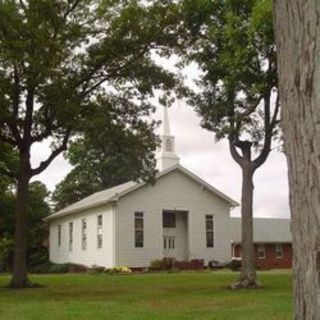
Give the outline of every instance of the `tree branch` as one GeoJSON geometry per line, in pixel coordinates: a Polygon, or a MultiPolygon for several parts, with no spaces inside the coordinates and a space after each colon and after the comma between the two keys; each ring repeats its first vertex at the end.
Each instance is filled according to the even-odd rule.
{"type": "MultiPolygon", "coordinates": [[[[40,142],[44,139],[49,137],[51,134],[53,130],[57,129],[57,127],[53,125],[52,121],[53,120],[48,117],[48,109],[45,105],[44,108],[44,123],[45,129],[37,135],[32,136],[31,139],[32,143],[35,142],[40,142]]],[[[40,113],[40,110],[39,111],[40,113]]]]}
{"type": "Polygon", "coordinates": [[[280,100],[279,93],[277,93],[277,97],[276,100],[274,113],[271,121],[271,125],[274,127],[279,121],[278,119],[277,121],[278,113],[279,115],[280,105],[280,100]]]}
{"type": "Polygon", "coordinates": [[[72,3],[72,1],[68,1],[67,9],[63,16],[64,21],[68,16],[68,15],[74,11],[79,4],[80,4],[81,0],[77,0],[72,3]]]}
{"type": "Polygon", "coordinates": [[[9,118],[7,121],[7,124],[15,139],[17,144],[19,145],[22,139],[20,135],[19,131],[16,125],[12,124],[17,122],[16,121],[18,116],[20,99],[20,79],[18,69],[16,65],[14,67],[14,82],[12,95],[13,109],[12,115],[12,119],[9,118]]]}
{"type": "Polygon", "coordinates": [[[228,140],[229,142],[229,149],[232,157],[241,167],[243,163],[243,158],[237,151],[235,145],[236,138],[235,138],[231,135],[230,135],[228,140]]]}
{"type": "Polygon", "coordinates": [[[262,150],[259,156],[253,161],[255,169],[256,169],[262,165],[266,160],[270,152],[272,139],[272,135],[274,127],[273,123],[271,122],[270,121],[270,95],[269,95],[265,98],[264,105],[264,120],[265,132],[264,145],[262,150]]]}
{"type": "Polygon", "coordinates": [[[242,105],[242,108],[246,109],[245,111],[236,113],[236,116],[240,118],[245,118],[255,111],[258,106],[260,103],[263,96],[258,97],[260,98],[255,99],[252,103],[248,108],[244,108],[242,105]]]}
{"type": "Polygon", "coordinates": [[[54,150],[48,158],[44,161],[42,161],[38,167],[34,169],[31,169],[31,176],[35,176],[35,175],[39,174],[47,168],[50,164],[59,154],[67,149],[67,146],[71,132],[71,130],[68,130],[65,135],[62,142],[61,146],[54,150]]]}

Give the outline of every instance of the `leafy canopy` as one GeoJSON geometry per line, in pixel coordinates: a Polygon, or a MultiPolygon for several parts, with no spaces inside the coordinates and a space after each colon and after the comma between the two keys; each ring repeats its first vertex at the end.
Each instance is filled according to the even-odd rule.
{"type": "Polygon", "coordinates": [[[217,139],[227,137],[230,142],[232,154],[237,162],[241,162],[243,157],[250,161],[252,147],[261,152],[254,163],[257,167],[264,162],[270,150],[271,138],[275,133],[278,122],[279,103],[277,95],[276,55],[273,36],[272,17],[272,3],[268,0],[249,0],[245,1],[233,0],[186,0],[180,2],[180,11],[182,15],[184,35],[184,41],[180,51],[184,56],[183,65],[195,60],[202,72],[197,83],[201,90],[201,94],[193,96],[190,100],[201,117],[203,127],[214,132],[217,139]],[[241,149],[242,155],[237,154],[236,147],[241,149]]]}
{"type": "Polygon", "coordinates": [[[152,122],[148,123],[142,120],[144,113],[134,110],[124,110],[124,114],[119,114],[119,110],[112,110],[112,104],[110,110],[104,108],[99,111],[113,117],[114,121],[105,121],[105,116],[102,114],[98,116],[94,114],[94,118],[84,124],[83,132],[83,136],[72,143],[66,155],[68,160],[74,167],[62,182],[58,184],[53,195],[53,199],[56,209],[59,209],[75,202],[95,192],[132,180],[139,180],[152,181],[155,174],[155,161],[153,153],[157,145],[157,139],[153,130],[156,123],[152,122]],[[126,123],[120,118],[127,117],[126,123]]]}
{"type": "MultiPolygon", "coordinates": [[[[36,175],[45,170],[55,157],[66,149],[71,138],[82,137],[84,132],[84,122],[98,121],[97,115],[104,117],[104,123],[122,122],[124,127],[131,125],[132,114],[136,112],[140,116],[147,116],[153,109],[148,99],[153,93],[154,89],[170,90],[175,84],[174,76],[156,64],[151,58],[151,49],[163,50],[175,40],[171,32],[167,32],[168,26],[176,21],[168,1],[155,1],[142,3],[138,1],[76,0],[38,0],[20,1],[0,1],[0,145],[9,144],[14,148],[21,159],[23,154],[22,166],[18,167],[6,160],[0,167],[1,172],[12,177],[19,177],[22,172],[29,177],[36,175]],[[30,163],[30,151],[33,144],[47,139],[52,142],[52,154],[33,169],[30,163]]],[[[137,121],[137,125],[146,126],[145,122],[137,121]]]]}

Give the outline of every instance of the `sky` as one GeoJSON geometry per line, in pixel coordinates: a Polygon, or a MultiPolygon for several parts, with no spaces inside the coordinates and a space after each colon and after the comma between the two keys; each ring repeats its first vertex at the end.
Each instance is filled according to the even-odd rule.
{"type": "MultiPolygon", "coordinates": [[[[229,152],[226,140],[215,142],[214,134],[200,127],[200,120],[192,108],[181,102],[177,102],[169,108],[169,118],[171,134],[175,136],[176,151],[180,158],[180,163],[188,169],[205,180],[218,189],[239,202],[241,198],[241,172],[240,168],[234,161],[229,152]]],[[[254,190],[254,216],[261,217],[272,217],[289,218],[288,197],[288,188],[286,160],[284,154],[275,149],[270,152],[269,157],[264,165],[257,169],[254,178],[255,189],[254,190]]],[[[71,167],[61,154],[43,173],[34,178],[45,183],[49,190],[53,191],[56,184],[60,182],[71,169],[71,167]]],[[[48,156],[49,152],[48,144],[39,144],[34,147],[32,154],[32,160],[33,166],[48,156]]],[[[155,114],[155,118],[161,120],[162,118],[162,107],[159,106],[155,114]]],[[[233,209],[232,215],[239,215],[239,209],[233,209]]]]}

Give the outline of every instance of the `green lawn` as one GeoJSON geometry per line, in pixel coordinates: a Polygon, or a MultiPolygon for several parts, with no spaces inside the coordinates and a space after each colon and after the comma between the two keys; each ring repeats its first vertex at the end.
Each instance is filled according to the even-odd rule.
{"type": "Polygon", "coordinates": [[[42,288],[23,290],[16,290],[3,288],[9,280],[9,276],[0,276],[0,319],[44,320],[49,319],[82,319],[91,320],[106,319],[115,320],[192,319],[228,320],[232,319],[243,320],[282,320],[291,319],[292,293],[291,295],[292,278],[290,272],[264,272],[259,274],[260,279],[264,285],[264,289],[243,291],[232,291],[225,289],[227,285],[236,280],[238,274],[230,272],[159,274],[153,274],[122,276],[101,274],[97,275],[42,275],[32,276],[33,280],[47,286],[42,288]]]}

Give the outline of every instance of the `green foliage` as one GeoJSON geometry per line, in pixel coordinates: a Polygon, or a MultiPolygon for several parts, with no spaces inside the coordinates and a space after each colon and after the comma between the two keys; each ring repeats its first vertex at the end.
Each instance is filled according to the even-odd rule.
{"type": "Polygon", "coordinates": [[[29,267],[29,272],[37,274],[52,274],[73,273],[83,273],[88,272],[89,268],[85,266],[77,264],[71,263],[57,264],[47,261],[43,261],[42,264],[39,260],[39,263],[36,264],[31,267],[29,267]]]}
{"type": "Polygon", "coordinates": [[[194,1],[186,0],[180,3],[183,20],[183,28],[187,29],[183,48],[184,58],[183,65],[195,60],[202,72],[200,79],[197,83],[201,90],[201,94],[193,96],[190,100],[201,117],[203,127],[214,132],[217,139],[226,138],[232,138],[235,143],[245,139],[257,150],[262,150],[264,146],[263,142],[269,139],[269,135],[275,134],[278,117],[278,106],[274,114],[274,119],[270,114],[274,108],[270,106],[277,95],[276,55],[273,36],[272,15],[272,2],[268,0],[227,0],[198,0],[194,1]]]}
{"type": "Polygon", "coordinates": [[[84,124],[83,132],[83,136],[72,143],[66,155],[70,162],[75,167],[56,188],[52,198],[56,205],[56,209],[59,209],[77,201],[95,192],[132,180],[142,179],[146,181],[152,181],[155,174],[155,160],[153,155],[157,145],[157,141],[154,131],[155,122],[147,123],[140,119],[147,115],[147,110],[115,110],[110,106],[105,110],[100,110],[100,115],[95,115],[91,120],[84,124]],[[106,119],[106,117],[113,117],[113,123],[106,119]]]}
{"type": "Polygon", "coordinates": [[[10,256],[12,252],[13,248],[13,239],[7,236],[8,235],[3,235],[5,236],[0,237],[0,272],[8,271],[10,267],[10,256]]]}
{"type": "Polygon", "coordinates": [[[233,271],[239,271],[241,268],[241,264],[242,266],[241,260],[237,259],[233,259],[228,263],[227,262],[226,267],[230,268],[233,271]]]}
{"type": "MultiPolygon", "coordinates": [[[[43,248],[43,244],[46,240],[48,236],[47,228],[42,219],[50,214],[51,210],[47,200],[49,194],[44,184],[38,181],[30,182],[29,190],[29,196],[26,208],[28,220],[27,221],[27,231],[28,245],[27,247],[28,265],[31,269],[36,264],[42,264],[43,262],[48,260],[47,248],[43,248]]],[[[7,184],[0,198],[0,239],[9,237],[9,239],[14,239],[14,219],[16,196],[15,184],[7,184]]],[[[10,246],[10,251],[8,255],[9,260],[7,260],[6,267],[7,271],[11,269],[13,250],[13,246],[10,246]]]]}
{"type": "Polygon", "coordinates": [[[152,270],[157,270],[155,271],[164,270],[172,270],[174,266],[174,259],[172,258],[165,258],[161,259],[157,259],[153,260],[150,262],[150,267],[148,267],[152,270]]]}
{"type": "MultiPolygon", "coordinates": [[[[53,139],[52,148],[52,155],[37,168],[31,169],[30,164],[26,168],[30,176],[38,174],[46,168],[56,156],[67,148],[67,144],[71,136],[82,136],[84,127],[102,128],[98,123],[110,126],[116,123],[126,127],[136,111],[141,121],[136,122],[136,126],[148,126],[141,118],[148,115],[154,108],[147,99],[153,95],[153,89],[169,90],[175,86],[174,76],[157,65],[151,58],[151,49],[163,50],[174,42],[174,36],[165,30],[177,20],[172,12],[174,7],[162,1],[155,1],[147,6],[135,1],[85,1],[47,0],[37,1],[31,0],[26,2],[9,1],[0,3],[0,103],[2,110],[0,117],[0,141],[2,145],[9,144],[20,151],[29,152],[32,144],[49,138],[53,139]],[[29,99],[22,99],[23,95],[29,99]]],[[[19,177],[19,170],[5,160],[6,172],[19,177]]]]}
{"type": "Polygon", "coordinates": [[[89,267],[88,273],[93,275],[103,273],[107,270],[105,269],[107,268],[95,265],[93,265],[93,267],[92,265],[90,269],[89,267]]]}

